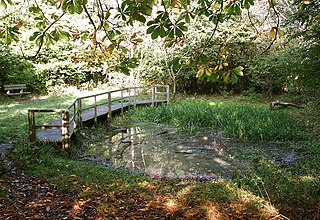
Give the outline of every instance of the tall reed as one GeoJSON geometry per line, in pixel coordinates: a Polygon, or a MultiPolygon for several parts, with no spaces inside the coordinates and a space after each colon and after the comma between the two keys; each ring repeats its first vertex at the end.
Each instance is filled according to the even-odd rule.
{"type": "Polygon", "coordinates": [[[163,105],[155,107],[144,107],[136,109],[129,114],[132,119],[160,123],[172,124],[178,127],[183,131],[193,133],[205,128],[217,128],[221,130],[229,136],[235,137],[246,140],[284,140],[307,139],[312,135],[305,129],[303,124],[298,122],[295,118],[285,111],[270,111],[268,106],[263,104],[248,104],[233,102],[224,102],[205,99],[186,99],[184,100],[175,102],[168,105],[163,105]]]}

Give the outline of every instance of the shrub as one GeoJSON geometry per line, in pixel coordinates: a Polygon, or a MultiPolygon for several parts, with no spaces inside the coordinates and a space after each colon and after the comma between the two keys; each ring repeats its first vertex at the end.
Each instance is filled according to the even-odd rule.
{"type": "Polygon", "coordinates": [[[1,86],[5,85],[6,84],[12,84],[23,83],[27,84],[35,90],[37,90],[38,87],[35,74],[35,69],[33,65],[28,61],[6,50],[0,50],[0,71],[1,73],[0,78],[0,82],[1,86]]]}

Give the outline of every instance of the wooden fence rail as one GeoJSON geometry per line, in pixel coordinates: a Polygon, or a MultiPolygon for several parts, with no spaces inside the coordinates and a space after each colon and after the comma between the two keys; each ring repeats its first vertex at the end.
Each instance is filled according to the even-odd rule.
{"type": "Polygon", "coordinates": [[[139,87],[125,88],[103,92],[102,93],[76,98],[66,109],[32,109],[28,110],[29,132],[29,138],[32,143],[37,140],[42,141],[53,141],[62,143],[62,148],[65,149],[70,146],[70,139],[77,127],[82,127],[85,121],[93,120],[96,125],[98,122],[98,118],[101,116],[107,115],[107,120],[112,121],[112,112],[120,110],[120,113],[123,114],[125,108],[132,106],[147,104],[153,104],[163,102],[169,103],[169,85],[154,85],[152,86],[143,86],[139,87]],[[60,115],[59,117],[54,119],[56,122],[44,124],[44,123],[39,125],[36,119],[37,113],[54,113],[60,115]],[[37,130],[41,130],[38,133],[37,130]]]}

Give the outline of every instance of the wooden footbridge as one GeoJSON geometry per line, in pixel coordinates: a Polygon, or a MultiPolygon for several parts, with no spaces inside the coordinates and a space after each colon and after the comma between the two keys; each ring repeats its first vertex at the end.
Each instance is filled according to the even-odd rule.
{"type": "Polygon", "coordinates": [[[65,149],[70,146],[70,139],[76,132],[77,128],[82,127],[85,122],[92,122],[97,124],[98,120],[104,118],[110,122],[113,114],[118,113],[123,114],[125,109],[139,105],[144,105],[149,104],[154,105],[158,103],[169,103],[169,85],[155,85],[151,86],[146,86],[126,88],[108,91],[102,93],[76,98],[67,108],[61,109],[32,109],[28,110],[29,131],[29,138],[31,142],[37,141],[44,142],[48,141],[53,142],[62,142],[62,148],[65,149]]]}

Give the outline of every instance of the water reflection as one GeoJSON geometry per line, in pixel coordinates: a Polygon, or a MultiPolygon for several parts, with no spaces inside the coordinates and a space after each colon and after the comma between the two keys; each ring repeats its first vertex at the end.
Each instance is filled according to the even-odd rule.
{"type": "Polygon", "coordinates": [[[105,137],[95,137],[100,140],[96,144],[89,144],[83,154],[85,158],[99,158],[106,163],[114,167],[122,167],[129,170],[142,172],[153,177],[184,177],[201,176],[217,178],[221,177],[225,178],[231,175],[233,166],[232,160],[225,152],[223,141],[220,133],[216,131],[212,131],[205,135],[201,133],[191,136],[183,135],[179,133],[173,128],[160,126],[156,124],[144,123],[140,123],[136,126],[123,129],[117,129],[112,132],[108,132],[105,137]]]}

